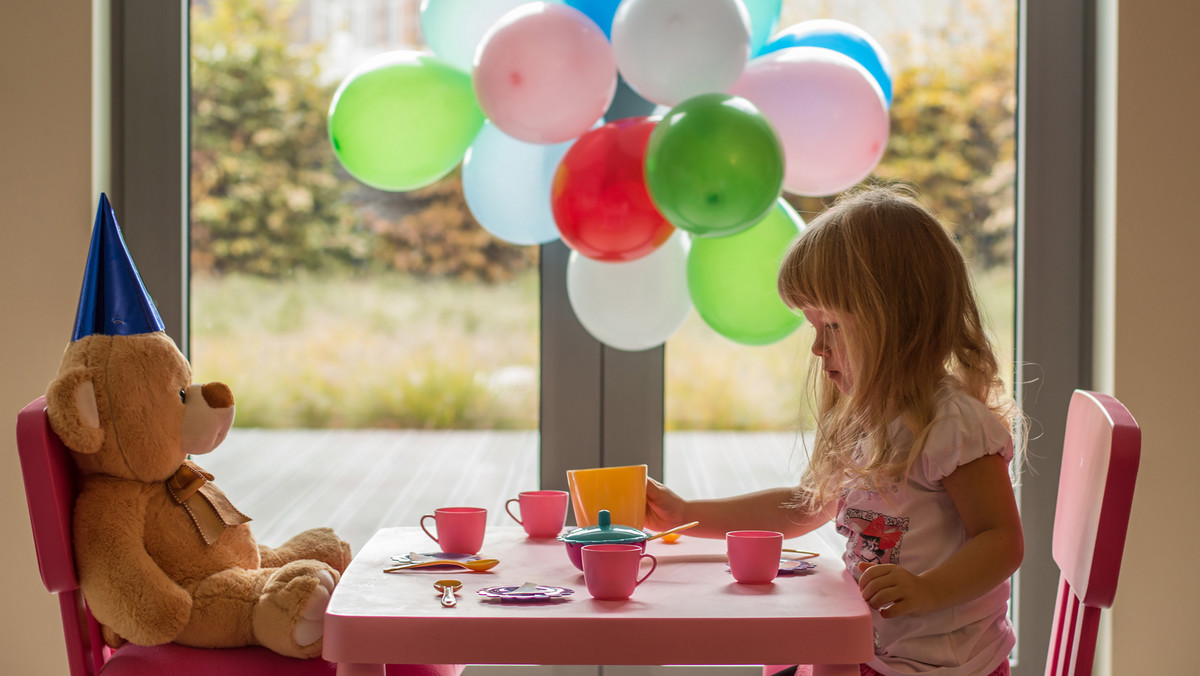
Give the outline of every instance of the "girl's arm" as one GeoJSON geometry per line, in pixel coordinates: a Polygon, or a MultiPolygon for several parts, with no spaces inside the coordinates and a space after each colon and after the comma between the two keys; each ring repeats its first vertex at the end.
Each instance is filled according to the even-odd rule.
{"type": "Polygon", "coordinates": [[[733,497],[703,500],[685,500],[654,479],[648,479],[647,484],[646,527],[656,530],[662,530],[693,521],[698,521],[699,525],[687,531],[688,535],[712,538],[723,538],[728,531],[744,529],[772,530],[782,532],[786,538],[797,537],[822,525],[833,517],[836,503],[832,501],[809,513],[798,508],[785,506],[795,499],[795,490],[787,487],[774,488],[733,497]]]}
{"type": "Polygon", "coordinates": [[[907,615],[918,615],[955,606],[979,597],[999,585],[1016,571],[1023,559],[1023,531],[1005,460],[999,455],[988,455],[961,466],[942,480],[963,521],[969,538],[962,548],[942,564],[920,575],[915,575],[893,564],[859,564],[863,572],[859,584],[864,599],[885,618],[907,615]]]}

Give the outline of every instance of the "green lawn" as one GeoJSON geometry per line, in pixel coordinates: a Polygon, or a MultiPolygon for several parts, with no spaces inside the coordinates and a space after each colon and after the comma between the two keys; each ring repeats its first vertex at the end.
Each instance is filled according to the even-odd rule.
{"type": "MultiPolygon", "coordinates": [[[[537,279],[530,276],[508,285],[492,286],[454,282],[420,282],[398,275],[357,279],[305,277],[276,281],[241,276],[192,278],[191,360],[197,381],[222,380],[233,388],[238,404],[237,424],[244,427],[305,428],[535,429],[538,422],[538,337],[537,279]]],[[[807,324],[783,341],[764,347],[743,347],[716,334],[694,314],[667,344],[667,429],[794,430],[799,422],[799,398],[811,337],[807,324]]],[[[1005,354],[1012,354],[1012,271],[992,271],[978,278],[980,294],[1005,354]]]]}

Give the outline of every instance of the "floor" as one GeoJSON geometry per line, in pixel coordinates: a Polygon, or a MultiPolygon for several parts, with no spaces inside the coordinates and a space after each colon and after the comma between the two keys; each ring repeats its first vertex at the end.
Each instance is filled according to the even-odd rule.
{"type": "MultiPolygon", "coordinates": [[[[216,477],[215,481],[239,509],[254,519],[251,525],[258,541],[275,547],[295,533],[313,526],[331,526],[357,551],[380,526],[417,525],[421,516],[443,505],[487,506],[491,525],[514,525],[504,511],[504,502],[521,491],[538,488],[538,433],[533,431],[310,430],[233,429],[223,444],[210,454],[193,459],[216,477]]],[[[664,465],[665,482],[681,495],[691,498],[716,497],[794,483],[804,452],[796,433],[720,432],[672,432],[665,436],[664,465]]]]}

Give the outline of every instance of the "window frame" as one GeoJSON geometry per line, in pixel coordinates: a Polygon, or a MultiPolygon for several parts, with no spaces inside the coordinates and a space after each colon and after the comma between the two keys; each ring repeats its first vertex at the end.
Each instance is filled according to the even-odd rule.
{"type": "MultiPolygon", "coordinates": [[[[1066,0],[1049,4],[1019,0],[1016,276],[1016,393],[1031,424],[1027,442],[1032,471],[1025,471],[1018,494],[1026,532],[1026,555],[1013,595],[1019,632],[1014,676],[1043,673],[1057,578],[1050,547],[1065,415],[1071,390],[1091,385],[1094,160],[1092,156],[1095,54],[1095,0],[1066,0]]],[[[111,0],[112,123],[111,194],[120,208],[128,244],[148,287],[153,288],[167,332],[188,352],[188,68],[188,1],[111,0]]],[[[545,488],[565,488],[565,468],[647,463],[653,476],[662,476],[664,349],[630,353],[606,347],[587,334],[569,310],[565,286],[566,246],[554,243],[542,246],[541,279],[542,338],[541,479],[545,488]]]]}
{"type": "Polygon", "coordinates": [[[1017,399],[1028,419],[1027,459],[1018,495],[1025,533],[1025,558],[1014,589],[1015,621],[1019,628],[1013,676],[1031,676],[1044,673],[1059,573],[1050,552],[1067,407],[1073,389],[1092,387],[1092,330],[1095,164],[1094,153],[1095,0],[1067,0],[1051,3],[1020,0],[1018,38],[1016,344],[1015,386],[1017,399]]]}

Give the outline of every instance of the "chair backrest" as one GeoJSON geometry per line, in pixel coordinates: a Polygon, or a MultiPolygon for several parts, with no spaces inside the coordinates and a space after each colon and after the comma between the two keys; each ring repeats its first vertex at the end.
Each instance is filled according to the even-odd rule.
{"type": "Polygon", "coordinates": [[[1088,676],[1092,671],[1100,609],[1110,607],[1114,599],[1140,457],[1141,437],[1139,425],[1126,408],[1113,396],[1077,389],[1072,396],[1068,412],[1053,532],[1052,555],[1061,572],[1046,672],[1047,676],[1088,676]]]}
{"type": "Polygon", "coordinates": [[[18,413],[17,430],[17,444],[39,568],[46,589],[58,597],[71,676],[95,676],[109,654],[101,639],[99,626],[86,609],[75,572],[72,543],[72,511],[76,490],[75,469],[68,450],[51,428],[46,414],[44,397],[39,397],[18,413]]]}

